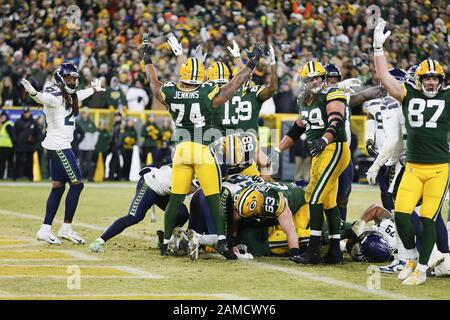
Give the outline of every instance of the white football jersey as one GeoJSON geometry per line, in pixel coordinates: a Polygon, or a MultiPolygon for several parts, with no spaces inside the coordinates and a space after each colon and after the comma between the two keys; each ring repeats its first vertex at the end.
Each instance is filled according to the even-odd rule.
{"type": "MultiPolygon", "coordinates": [[[[42,144],[43,147],[49,150],[59,150],[71,148],[71,143],[73,139],[73,134],[75,127],[75,117],[72,110],[66,110],[61,90],[58,86],[55,85],[47,87],[44,92],[38,92],[36,96],[31,97],[37,102],[44,106],[43,110],[46,118],[47,128],[46,136],[42,144]]],[[[94,89],[90,88],[78,91],[77,94],[79,102],[83,101],[94,93],[94,89]]]]}
{"type": "Polygon", "coordinates": [[[393,252],[397,249],[396,237],[395,226],[394,222],[389,219],[384,219],[378,226],[377,224],[378,231],[383,237],[387,242],[392,253],[393,252]]]}
{"type": "Polygon", "coordinates": [[[370,115],[371,113],[376,122],[376,126],[374,135],[374,139],[376,151],[379,151],[382,147],[384,143],[385,139],[385,133],[383,128],[382,115],[381,110],[383,103],[383,99],[374,99],[364,102],[363,106],[367,111],[370,115]]]}
{"type": "Polygon", "coordinates": [[[151,171],[143,175],[146,184],[160,196],[164,196],[170,194],[171,190],[172,176],[172,167],[169,165],[164,165],[159,168],[151,167],[151,171]]]}
{"type": "Polygon", "coordinates": [[[347,142],[350,147],[351,144],[351,131],[350,122],[351,110],[349,106],[351,96],[349,92],[345,92],[346,99],[347,101],[346,110],[345,129],[347,137],[347,142]]]}
{"type": "Polygon", "coordinates": [[[264,182],[261,178],[257,177],[253,177],[245,175],[239,174],[234,174],[228,177],[227,176],[226,180],[222,183],[222,187],[228,189],[230,193],[233,198],[239,191],[256,183],[264,182]]]}

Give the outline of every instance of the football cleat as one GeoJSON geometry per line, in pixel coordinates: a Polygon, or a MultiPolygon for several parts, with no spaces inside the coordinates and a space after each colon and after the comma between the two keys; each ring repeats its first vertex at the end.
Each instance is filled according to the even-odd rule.
{"type": "Polygon", "coordinates": [[[170,255],[180,256],[186,254],[188,250],[188,240],[186,234],[182,229],[181,227],[175,227],[172,233],[172,236],[169,243],[168,244],[168,251],[170,255]]]}
{"type": "Polygon", "coordinates": [[[78,235],[71,227],[66,227],[62,226],[58,233],[58,237],[63,239],[68,240],[75,244],[84,244],[85,242],[85,240],[78,235]]]}
{"type": "Polygon", "coordinates": [[[419,285],[425,282],[426,280],[426,274],[427,273],[416,270],[415,270],[401,283],[404,285],[419,285]]]}
{"type": "Polygon", "coordinates": [[[306,250],[305,252],[299,255],[293,256],[295,257],[291,257],[288,259],[298,264],[318,264],[321,262],[320,251],[306,250]]]}
{"type": "Polygon", "coordinates": [[[159,231],[158,229],[156,233],[158,238],[158,242],[157,244],[158,248],[160,248],[164,241],[164,231],[160,230],[159,231]]]}
{"type": "Polygon", "coordinates": [[[198,258],[199,250],[200,242],[199,244],[200,237],[194,230],[190,229],[188,231],[187,229],[188,248],[188,252],[189,256],[192,261],[196,261],[198,258]]]}
{"type": "Polygon", "coordinates": [[[105,251],[105,242],[101,239],[97,239],[89,245],[89,248],[91,252],[100,253],[104,253],[105,251]]]}
{"type": "Polygon", "coordinates": [[[56,236],[51,233],[52,232],[47,232],[39,230],[39,231],[36,236],[37,240],[40,241],[44,241],[50,244],[57,245],[61,245],[62,243],[60,239],[56,236]]]}
{"type": "Polygon", "coordinates": [[[160,255],[163,256],[167,256],[169,255],[168,250],[168,244],[161,243],[160,250],[160,255]]]}
{"type": "Polygon", "coordinates": [[[415,260],[408,260],[402,270],[399,272],[398,279],[403,281],[411,275],[415,269],[417,265],[417,261],[415,260]]]}
{"type": "Polygon", "coordinates": [[[399,260],[394,260],[392,263],[386,266],[381,266],[379,267],[379,271],[383,273],[392,273],[390,274],[398,273],[403,269],[407,262],[399,260]]]}
{"type": "Polygon", "coordinates": [[[228,260],[237,260],[237,257],[235,253],[229,249],[227,244],[226,239],[220,239],[222,240],[218,240],[216,247],[218,253],[219,253],[223,256],[228,260]]]}
{"type": "Polygon", "coordinates": [[[330,251],[322,258],[322,262],[326,264],[338,264],[343,263],[343,255],[341,251],[333,250],[334,251],[330,251]]]}

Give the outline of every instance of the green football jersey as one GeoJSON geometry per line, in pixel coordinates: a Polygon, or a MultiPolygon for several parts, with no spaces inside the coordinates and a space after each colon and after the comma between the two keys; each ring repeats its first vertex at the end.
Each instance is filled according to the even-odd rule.
{"type": "Polygon", "coordinates": [[[450,120],[450,90],[447,88],[440,90],[436,96],[432,98],[427,98],[421,91],[404,82],[404,98],[402,104],[402,109],[405,120],[405,124],[407,135],[407,152],[406,157],[408,162],[419,163],[446,163],[450,162],[449,142],[450,120]]]}
{"type": "Polygon", "coordinates": [[[208,81],[191,90],[180,89],[177,83],[171,82],[166,82],[161,88],[161,93],[167,105],[172,118],[175,123],[175,127],[174,138],[176,142],[191,141],[207,145],[211,142],[210,136],[204,133],[208,130],[213,128],[213,121],[214,115],[213,100],[220,90],[217,84],[208,81]]]}
{"type": "MultiPolygon", "coordinates": [[[[328,116],[326,110],[327,104],[332,101],[340,101],[344,103],[346,107],[345,109],[344,120],[347,116],[347,99],[345,93],[337,88],[333,87],[329,87],[316,94],[313,101],[310,104],[297,100],[301,117],[304,123],[306,123],[306,131],[307,141],[310,141],[321,138],[327,129],[328,125],[328,116]]],[[[345,127],[343,124],[338,131],[338,134],[334,141],[337,142],[342,142],[347,141],[347,136],[345,131],[345,127]]]]}
{"type": "Polygon", "coordinates": [[[240,93],[236,92],[234,96],[224,104],[215,109],[214,114],[214,127],[220,130],[225,137],[227,129],[229,130],[228,134],[234,131],[239,122],[239,113],[240,93]]]}

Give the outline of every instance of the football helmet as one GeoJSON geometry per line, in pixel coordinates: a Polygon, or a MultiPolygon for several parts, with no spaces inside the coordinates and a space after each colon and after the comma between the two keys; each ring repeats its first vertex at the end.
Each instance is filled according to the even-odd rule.
{"type": "Polygon", "coordinates": [[[333,77],[334,77],[338,78],[338,82],[342,81],[342,74],[340,70],[336,65],[332,64],[326,64],[324,67],[324,68],[326,72],[326,76],[325,74],[326,79],[333,77]]]}
{"type": "Polygon", "coordinates": [[[203,63],[199,59],[195,58],[189,58],[181,65],[179,74],[180,76],[180,81],[184,83],[191,84],[200,84],[204,82],[205,76],[205,69],[203,63]]]}
{"type": "Polygon", "coordinates": [[[254,188],[255,187],[250,186],[241,190],[235,197],[234,202],[234,206],[240,216],[247,218],[251,218],[257,216],[263,212],[264,202],[264,197],[262,193],[254,188]]]}
{"type": "Polygon", "coordinates": [[[395,67],[390,69],[388,71],[395,79],[399,81],[403,81],[406,73],[403,69],[395,67]]]}
{"type": "Polygon", "coordinates": [[[60,65],[59,65],[55,71],[54,76],[56,82],[58,86],[62,87],[68,94],[72,94],[75,93],[78,87],[79,83],[79,73],[78,69],[75,65],[68,63],[64,63],[60,65]],[[69,83],[71,84],[66,83],[66,77],[69,77],[67,76],[71,76],[75,78],[75,83],[69,83]]]}
{"type": "Polygon", "coordinates": [[[376,231],[367,231],[362,234],[359,239],[360,239],[361,246],[362,252],[366,261],[373,262],[384,262],[388,261],[391,257],[391,251],[388,243],[380,233],[376,231]]]}
{"type": "Polygon", "coordinates": [[[302,68],[299,73],[300,76],[305,84],[306,88],[314,93],[316,93],[323,89],[326,72],[325,69],[320,62],[316,61],[308,61],[302,68]],[[316,81],[317,77],[321,79],[320,82],[316,81]]]}
{"type": "Polygon", "coordinates": [[[404,82],[405,82],[413,86],[414,87],[416,86],[415,75],[415,73],[418,67],[418,65],[413,65],[415,66],[412,66],[407,70],[405,75],[404,78],[404,82]]]}
{"type": "Polygon", "coordinates": [[[223,84],[227,83],[230,79],[230,71],[226,64],[225,64],[221,62],[212,62],[207,71],[207,80],[212,81],[218,84],[223,84]]]}
{"type": "Polygon", "coordinates": [[[232,166],[239,165],[243,161],[244,157],[243,146],[242,142],[240,138],[237,134],[232,134],[224,137],[220,139],[218,146],[214,148],[218,151],[216,152],[222,157],[220,157],[227,166],[232,166]]]}
{"type": "Polygon", "coordinates": [[[443,85],[444,80],[445,76],[442,66],[436,60],[428,59],[421,62],[416,70],[416,84],[418,89],[421,89],[425,96],[431,98],[437,95],[438,91],[440,90],[443,85]],[[439,81],[438,85],[433,88],[424,85],[423,80],[427,77],[438,77],[439,81]]]}

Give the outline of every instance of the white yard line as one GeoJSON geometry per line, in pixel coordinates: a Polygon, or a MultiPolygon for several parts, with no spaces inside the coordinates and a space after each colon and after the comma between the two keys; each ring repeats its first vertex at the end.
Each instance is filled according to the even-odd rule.
{"type": "MultiPolygon", "coordinates": [[[[311,281],[324,283],[335,287],[339,287],[343,288],[362,292],[366,294],[370,294],[378,296],[384,298],[388,299],[401,300],[415,300],[416,298],[399,294],[394,293],[387,291],[374,289],[370,289],[365,286],[360,285],[345,281],[339,280],[334,278],[321,275],[317,275],[306,271],[296,270],[291,268],[273,265],[265,263],[255,262],[248,262],[253,264],[255,267],[287,273],[287,274],[296,276],[300,281],[303,277],[311,281]]],[[[301,268],[300,265],[296,267],[301,268]]]]}
{"type": "MultiPolygon", "coordinates": [[[[21,213],[13,211],[8,210],[0,209],[0,215],[5,215],[14,216],[19,218],[37,220],[42,222],[43,216],[38,216],[33,214],[25,213],[21,213]]],[[[84,223],[74,222],[73,224],[74,226],[78,226],[89,229],[103,232],[105,231],[107,227],[102,227],[84,223]]],[[[145,237],[125,231],[124,233],[121,233],[121,235],[136,239],[145,240],[149,240],[153,238],[149,237],[145,237]]],[[[61,220],[55,219],[55,222],[61,224],[62,222],[61,220]]]]}

